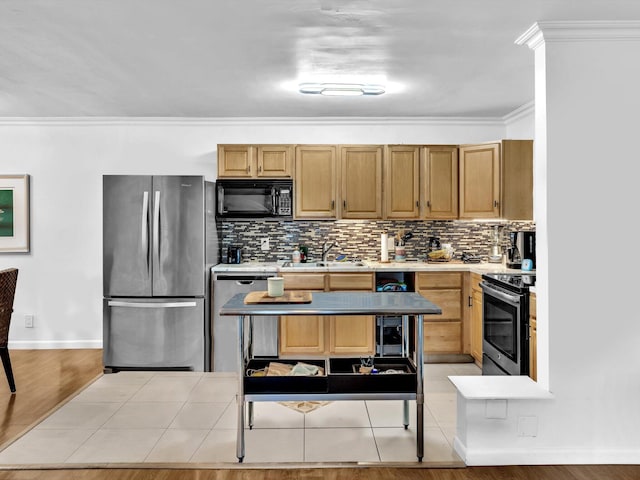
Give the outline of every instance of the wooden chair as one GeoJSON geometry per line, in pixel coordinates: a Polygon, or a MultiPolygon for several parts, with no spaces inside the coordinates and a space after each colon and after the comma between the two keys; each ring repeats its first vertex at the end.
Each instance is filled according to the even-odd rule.
{"type": "Polygon", "coordinates": [[[14,268],[0,270],[0,354],[11,392],[14,393],[16,389],[8,349],[8,336],[11,318],[13,310],[13,305],[17,281],[18,269],[14,268]]]}

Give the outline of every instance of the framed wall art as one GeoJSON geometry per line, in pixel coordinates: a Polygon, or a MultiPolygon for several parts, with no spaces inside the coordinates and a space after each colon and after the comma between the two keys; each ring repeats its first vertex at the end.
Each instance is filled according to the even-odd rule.
{"type": "Polygon", "coordinates": [[[29,218],[29,175],[0,175],[0,253],[29,252],[30,245],[29,218]]]}

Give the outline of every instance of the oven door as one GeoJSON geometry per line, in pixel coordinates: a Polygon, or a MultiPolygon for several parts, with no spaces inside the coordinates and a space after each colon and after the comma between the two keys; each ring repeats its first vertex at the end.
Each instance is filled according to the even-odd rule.
{"type": "Polygon", "coordinates": [[[526,321],[523,317],[526,295],[514,293],[482,281],[481,286],[483,290],[483,354],[491,361],[485,369],[483,360],[483,374],[500,374],[501,372],[492,368],[495,363],[505,374],[512,375],[528,374],[528,345],[526,321]]]}

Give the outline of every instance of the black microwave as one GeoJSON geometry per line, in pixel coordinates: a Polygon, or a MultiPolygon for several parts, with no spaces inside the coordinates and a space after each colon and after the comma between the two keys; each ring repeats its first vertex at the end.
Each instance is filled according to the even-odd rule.
{"type": "Polygon", "coordinates": [[[231,219],[266,218],[292,218],[293,198],[293,180],[270,180],[262,179],[260,180],[218,180],[216,184],[216,214],[218,218],[231,219]]]}

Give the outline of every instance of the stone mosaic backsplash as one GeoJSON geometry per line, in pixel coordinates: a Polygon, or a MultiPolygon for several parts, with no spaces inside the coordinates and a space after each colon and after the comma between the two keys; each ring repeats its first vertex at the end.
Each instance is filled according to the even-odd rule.
{"type": "MultiPolygon", "coordinates": [[[[328,241],[337,242],[337,246],[331,249],[327,257],[329,261],[339,254],[347,254],[347,259],[380,260],[380,236],[385,230],[391,237],[402,230],[413,233],[413,237],[406,242],[406,255],[408,260],[416,259],[425,261],[428,248],[429,237],[438,236],[441,243],[450,243],[454,249],[457,259],[464,251],[476,255],[489,256],[492,234],[495,224],[500,226],[502,245],[506,247],[509,243],[508,232],[516,230],[535,231],[535,223],[530,221],[504,222],[447,220],[443,221],[342,220],[332,221],[300,221],[264,220],[259,219],[248,221],[224,221],[220,225],[222,261],[226,262],[227,247],[231,245],[241,245],[243,249],[242,261],[257,261],[274,262],[278,260],[291,260],[291,255],[296,245],[303,244],[309,248],[309,261],[317,261],[321,259],[322,242],[328,241]],[[269,237],[270,251],[262,251],[260,247],[260,239],[269,237]]],[[[393,259],[391,251],[388,258],[393,259]]]]}

